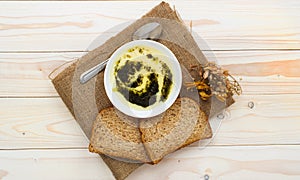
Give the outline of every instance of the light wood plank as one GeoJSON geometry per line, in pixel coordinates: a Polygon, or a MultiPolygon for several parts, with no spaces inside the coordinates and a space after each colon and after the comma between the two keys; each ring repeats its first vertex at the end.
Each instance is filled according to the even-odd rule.
{"type": "Polygon", "coordinates": [[[14,96],[22,97],[27,96],[31,97],[35,96],[39,97],[52,96],[58,96],[58,95],[50,80],[48,76],[55,68],[65,63],[76,59],[80,57],[87,52],[81,52],[79,53],[0,53],[0,83],[2,84],[0,87],[0,96],[5,97],[16,97],[14,96]]]}
{"type": "Polygon", "coordinates": [[[187,148],[173,154],[169,155],[170,156],[159,163],[160,164],[154,166],[146,164],[129,176],[128,180],[137,180],[141,179],[145,180],[158,179],[178,180],[187,179],[192,180],[201,179],[205,179],[205,175],[210,179],[214,180],[219,179],[225,180],[240,179],[248,180],[259,179],[265,179],[280,180],[284,179],[291,180],[295,180],[300,178],[300,154],[299,156],[300,146],[252,146],[247,147],[208,147],[203,150],[196,148],[187,148]]]}
{"type": "Polygon", "coordinates": [[[282,95],[243,95],[239,97],[235,97],[236,102],[226,110],[224,119],[219,130],[212,143],[212,145],[238,145],[261,144],[300,144],[300,94],[292,94],[286,95],[282,95]],[[250,102],[254,104],[253,108],[248,107],[250,102]]]}
{"type": "MultiPolygon", "coordinates": [[[[235,147],[208,147],[204,149],[200,149],[195,147],[189,147],[176,152],[168,156],[157,165],[145,165],[137,170],[127,178],[128,180],[143,179],[163,179],[177,180],[186,179],[204,179],[205,174],[211,179],[276,179],[300,179],[300,158],[299,154],[300,146],[250,146],[244,147],[237,146],[235,147]]],[[[21,179],[24,177],[32,179],[112,179],[106,167],[97,155],[88,153],[87,150],[38,150],[6,151],[2,150],[0,153],[0,178],[9,179],[21,179]]]]}
{"type": "MultiPolygon", "coordinates": [[[[133,1],[109,2],[102,1],[89,3],[77,2],[1,2],[0,9],[0,51],[80,51],[85,50],[96,37],[105,32],[108,37],[109,35],[123,28],[112,28],[118,25],[131,21],[140,17],[153,7],[159,3],[159,1],[133,1]]],[[[300,49],[299,20],[299,12],[300,3],[296,0],[291,0],[287,1],[283,0],[274,1],[268,0],[259,3],[234,0],[227,1],[223,0],[217,2],[206,0],[202,1],[171,1],[171,5],[175,5],[180,14],[188,25],[192,19],[193,30],[201,36],[208,44],[210,48],[214,50],[231,49],[300,49]]]]}
{"type": "Polygon", "coordinates": [[[35,148],[50,148],[54,147],[63,148],[87,148],[89,142],[82,131],[80,127],[74,119],[60,98],[0,98],[0,149],[12,149],[35,148]]]}
{"type": "MultiPolygon", "coordinates": [[[[300,51],[217,51],[213,52],[209,51],[204,51],[210,61],[217,60],[218,64],[229,70],[239,81],[243,88],[244,94],[284,94],[289,93],[291,94],[300,93],[300,75],[299,71],[300,63],[300,51]]],[[[58,96],[52,84],[48,78],[48,74],[56,67],[62,64],[73,60],[85,54],[87,52],[75,52],[71,53],[0,53],[0,82],[3,86],[0,86],[0,97],[33,97],[58,96]]]]}
{"type": "Polygon", "coordinates": [[[89,153],[87,149],[81,150],[65,150],[62,149],[58,150],[28,150],[8,151],[0,150],[0,179],[10,180],[21,179],[29,179],[33,180],[44,179],[48,180],[53,179],[92,179],[114,180],[112,174],[108,168],[98,155],[96,154],[89,153]]]}
{"type": "MultiPolygon", "coordinates": [[[[80,128],[63,103],[59,98],[0,98],[0,107],[1,111],[0,116],[0,149],[46,148],[48,147],[55,148],[64,148],[68,147],[85,148],[88,146],[88,141],[82,132],[80,128]]],[[[300,110],[300,93],[293,95],[244,95],[236,99],[236,103],[229,108],[226,113],[220,128],[217,133],[211,145],[242,145],[287,144],[300,144],[300,110]],[[252,109],[248,107],[248,102],[253,102],[254,106],[252,109]]],[[[192,146],[198,146],[197,142],[192,146]]]]}

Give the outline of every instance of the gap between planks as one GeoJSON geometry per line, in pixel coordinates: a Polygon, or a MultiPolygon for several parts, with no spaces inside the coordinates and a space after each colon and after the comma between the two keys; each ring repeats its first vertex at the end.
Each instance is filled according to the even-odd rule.
{"type": "MultiPolygon", "coordinates": [[[[236,148],[237,147],[273,147],[284,146],[288,146],[292,147],[295,146],[300,147],[300,143],[296,144],[287,144],[281,143],[283,144],[236,144],[238,145],[230,144],[231,145],[227,144],[221,145],[209,144],[205,146],[200,146],[193,144],[190,145],[183,148],[181,149],[197,148],[201,149],[208,148],[217,147],[215,148],[221,147],[219,148],[224,147],[228,148],[232,147],[236,148]]],[[[89,151],[88,149],[90,148],[86,147],[49,147],[45,148],[41,147],[35,147],[33,148],[0,148],[0,151],[39,151],[58,150],[85,150],[89,151]]]]}
{"type": "MultiPolygon", "coordinates": [[[[221,51],[227,52],[234,51],[232,52],[241,51],[300,51],[300,49],[290,49],[286,48],[288,49],[223,49],[205,50],[201,50],[204,52],[223,52],[221,51]]],[[[0,53],[12,53],[10,54],[17,53],[33,53],[31,54],[38,53],[87,53],[91,51],[83,50],[68,50],[50,51],[44,51],[46,50],[40,51],[1,51],[0,49],[0,53]]]]}

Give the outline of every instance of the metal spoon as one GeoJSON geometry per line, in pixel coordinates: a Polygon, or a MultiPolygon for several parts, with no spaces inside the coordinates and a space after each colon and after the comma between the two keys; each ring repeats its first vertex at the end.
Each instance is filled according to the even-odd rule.
{"type": "MultiPolygon", "coordinates": [[[[148,23],[139,28],[137,31],[136,30],[132,36],[132,40],[149,39],[154,40],[152,39],[156,39],[161,35],[162,31],[162,28],[160,24],[155,22],[151,22],[153,23],[148,23]]],[[[109,59],[106,60],[88,70],[81,74],[80,79],[80,83],[83,84],[85,83],[95,76],[104,69],[109,59]]]]}

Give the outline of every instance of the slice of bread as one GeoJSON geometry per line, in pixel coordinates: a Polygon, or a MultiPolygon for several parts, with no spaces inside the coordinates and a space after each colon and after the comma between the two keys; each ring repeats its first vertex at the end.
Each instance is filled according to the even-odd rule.
{"type": "Polygon", "coordinates": [[[112,107],[104,109],[98,115],[94,123],[90,142],[89,151],[107,155],[117,159],[139,161],[153,164],[157,163],[166,155],[174,151],[201,139],[211,138],[212,132],[206,115],[200,108],[197,102],[189,98],[178,98],[172,106],[163,114],[147,119],[138,119],[130,117],[124,114],[112,107]]]}
{"type": "Polygon", "coordinates": [[[114,157],[118,159],[119,158],[136,161],[143,162],[148,162],[149,160],[141,140],[141,135],[139,129],[139,120],[135,118],[132,118],[124,114],[112,107],[101,110],[95,121],[93,125],[92,134],[90,141],[89,151],[114,157]]]}
{"type": "Polygon", "coordinates": [[[142,134],[142,140],[152,163],[156,164],[166,155],[190,144],[201,139],[210,138],[212,135],[211,129],[209,125],[207,116],[205,114],[200,108],[197,102],[189,98],[178,98],[172,106],[163,114],[159,116],[145,120],[140,122],[140,130],[142,134]]]}

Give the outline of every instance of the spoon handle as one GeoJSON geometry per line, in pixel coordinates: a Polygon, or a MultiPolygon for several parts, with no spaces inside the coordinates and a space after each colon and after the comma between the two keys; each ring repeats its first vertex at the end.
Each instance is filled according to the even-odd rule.
{"type": "Polygon", "coordinates": [[[80,83],[83,84],[85,83],[95,76],[101,71],[104,69],[109,59],[106,60],[93,67],[86,71],[82,74],[81,73],[80,79],[80,83]]]}

